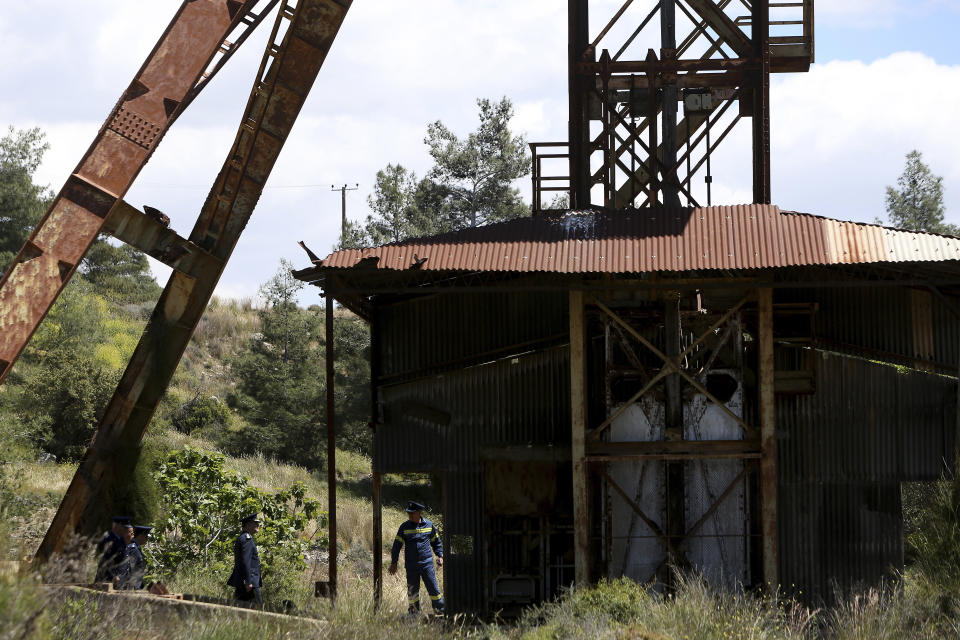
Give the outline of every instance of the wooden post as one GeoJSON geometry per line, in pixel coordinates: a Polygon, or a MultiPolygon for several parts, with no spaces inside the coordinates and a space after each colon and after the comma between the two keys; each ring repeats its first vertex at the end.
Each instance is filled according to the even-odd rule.
{"type": "Polygon", "coordinates": [[[585,454],[585,441],[588,415],[587,411],[586,348],[586,323],[583,291],[571,290],[569,297],[570,346],[571,399],[571,451],[573,487],[574,543],[575,565],[575,584],[579,587],[587,586],[589,582],[589,517],[587,465],[585,454]]]}
{"type": "Polygon", "coordinates": [[[383,553],[382,518],[381,483],[382,477],[381,473],[374,471],[373,476],[372,500],[373,504],[373,569],[374,597],[375,607],[379,608],[382,600],[382,575],[383,565],[382,561],[383,553]]]}
{"type": "Polygon", "coordinates": [[[335,415],[334,376],[334,326],[333,299],[331,293],[327,290],[326,297],[325,332],[326,388],[327,455],[327,471],[329,546],[328,578],[331,599],[335,601],[337,588],[337,553],[336,480],[335,415]]]}
{"type": "Polygon", "coordinates": [[[763,575],[766,586],[773,591],[778,587],[777,496],[775,418],[773,315],[772,288],[758,289],[758,371],[759,411],[761,438],[760,478],[763,575]]]}

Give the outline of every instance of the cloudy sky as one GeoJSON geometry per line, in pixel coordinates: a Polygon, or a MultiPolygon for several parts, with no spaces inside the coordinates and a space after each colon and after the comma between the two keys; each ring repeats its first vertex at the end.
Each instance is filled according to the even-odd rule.
{"type": "MultiPolygon", "coordinates": [[[[476,126],[476,98],[509,96],[517,108],[513,127],[535,141],[566,140],[566,2],[562,0],[356,0],[218,289],[220,296],[251,297],[276,270],[281,257],[305,267],[308,261],[295,243],[300,239],[325,256],[339,234],[340,194],[329,191],[332,184],[359,183],[360,189],[348,195],[348,217],[362,220],[376,170],[397,161],[421,173],[430,165],[423,141],[427,123],[439,119],[463,135],[476,126]]],[[[960,224],[960,108],[960,54],[953,35],[960,24],[960,0],[820,0],[817,4],[816,63],[809,73],[777,76],[772,87],[773,202],[783,208],[861,222],[884,215],[884,186],[895,183],[906,153],[916,147],[945,182],[948,221],[960,224]]],[[[180,4],[180,0],[35,0],[5,3],[0,18],[0,126],[42,127],[51,146],[37,180],[58,190],[180,4]]],[[[135,205],[152,205],[170,215],[173,228],[186,236],[232,142],[269,29],[265,23],[174,126],[125,199],[135,205]]],[[[716,204],[736,204],[751,199],[748,122],[724,147],[723,161],[714,165],[716,204]]],[[[622,3],[618,0],[592,0],[593,30],[622,3]]],[[[153,263],[161,285],[169,271],[153,263]]],[[[520,184],[529,199],[528,180],[520,184]]],[[[637,10],[653,0],[639,0],[637,10]]]]}

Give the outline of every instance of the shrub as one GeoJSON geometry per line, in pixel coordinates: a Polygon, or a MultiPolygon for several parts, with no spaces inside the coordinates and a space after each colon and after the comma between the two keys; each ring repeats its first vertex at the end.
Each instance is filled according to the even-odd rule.
{"type": "MultiPolygon", "coordinates": [[[[171,452],[161,464],[156,476],[162,495],[163,517],[157,525],[155,545],[148,547],[153,571],[166,580],[178,572],[203,567],[208,574],[219,576],[219,584],[224,584],[231,569],[234,537],[239,534],[241,517],[248,513],[262,513],[263,524],[256,538],[260,549],[264,582],[273,586],[264,594],[272,599],[281,599],[289,595],[282,588],[285,575],[302,572],[306,567],[304,559],[307,543],[300,537],[312,520],[321,528],[327,519],[318,502],[306,497],[304,485],[298,483],[287,489],[268,494],[250,486],[245,477],[224,470],[225,456],[188,447],[180,451],[171,452]]],[[[325,538],[321,537],[317,544],[325,544],[325,538]]]]}
{"type": "Polygon", "coordinates": [[[213,396],[203,396],[198,394],[190,401],[180,406],[172,418],[172,425],[179,431],[188,435],[197,430],[210,430],[219,431],[228,427],[231,417],[229,409],[217,398],[213,396]]]}

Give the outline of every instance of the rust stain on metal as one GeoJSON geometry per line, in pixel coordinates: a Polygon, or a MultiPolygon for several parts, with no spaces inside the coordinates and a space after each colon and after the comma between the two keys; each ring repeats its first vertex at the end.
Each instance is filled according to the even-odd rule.
{"type": "Polygon", "coordinates": [[[766,205],[742,205],[670,210],[662,208],[637,211],[572,212],[562,215],[542,215],[426,238],[418,238],[374,248],[345,250],[332,253],[319,265],[325,268],[351,268],[370,258],[378,258],[377,269],[406,270],[414,263],[413,256],[426,260],[419,269],[438,271],[442,270],[577,273],[638,273],[645,272],[724,269],[752,269],[795,266],[916,261],[960,260],[960,239],[830,219],[808,214],[780,211],[778,207],[766,205]]]}

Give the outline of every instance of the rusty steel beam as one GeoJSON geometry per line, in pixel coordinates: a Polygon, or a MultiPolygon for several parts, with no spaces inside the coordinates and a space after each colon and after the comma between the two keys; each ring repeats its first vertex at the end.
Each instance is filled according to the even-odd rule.
{"type": "Polygon", "coordinates": [[[586,450],[588,459],[592,461],[610,461],[656,459],[671,460],[704,459],[759,458],[761,454],[760,442],[755,440],[722,440],[716,441],[663,440],[646,442],[588,442],[586,450]]]}
{"type": "Polygon", "coordinates": [[[195,86],[225,38],[255,2],[231,0],[189,0],[184,2],[144,63],[109,115],[93,142],[24,245],[0,282],[0,384],[5,379],[23,349],[78,266],[90,246],[103,229],[105,221],[124,196],[174,120],[184,108],[183,102],[195,86]]]}
{"type": "Polygon", "coordinates": [[[589,543],[590,529],[588,477],[588,467],[586,459],[586,434],[588,426],[587,351],[586,318],[584,295],[582,291],[571,290],[569,296],[570,357],[571,401],[571,450],[573,485],[575,585],[582,587],[588,585],[590,578],[590,547],[589,543]]]}
{"type": "MultiPolygon", "coordinates": [[[[225,264],[251,215],[265,183],[350,6],[350,0],[299,0],[295,7],[287,0],[281,6],[234,143],[189,239],[225,264]]],[[[36,556],[43,561],[62,549],[74,532],[93,533],[111,505],[107,493],[113,479],[129,472],[133,459],[119,454],[140,441],[222,274],[222,267],[196,278],[174,271],[109,404],[36,556]]]]}
{"type": "Polygon", "coordinates": [[[757,290],[758,304],[758,407],[761,440],[760,479],[762,546],[762,562],[764,583],[772,592],[779,587],[778,565],[777,514],[776,441],[774,370],[773,297],[771,288],[762,288],[757,290]]]}
{"type": "Polygon", "coordinates": [[[184,239],[166,225],[169,221],[143,213],[124,201],[119,201],[104,224],[103,231],[133,247],[140,250],[175,270],[195,278],[200,277],[205,273],[222,268],[223,261],[188,240],[184,239]]]}

